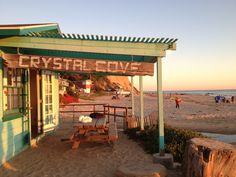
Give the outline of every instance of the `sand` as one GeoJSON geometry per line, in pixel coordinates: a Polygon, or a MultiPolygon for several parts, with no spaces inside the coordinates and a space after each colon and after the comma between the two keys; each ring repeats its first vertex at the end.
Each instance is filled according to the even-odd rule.
{"type": "MultiPolygon", "coordinates": [[[[82,177],[108,177],[115,176],[115,172],[118,166],[128,161],[143,161],[147,163],[152,163],[152,156],[144,152],[142,148],[135,142],[129,139],[120,131],[118,140],[113,148],[106,143],[81,143],[79,149],[75,150],[71,150],[71,143],[65,142],[61,142],[60,139],[64,137],[69,137],[73,132],[71,119],[66,120],[62,120],[61,125],[59,129],[43,138],[39,143],[37,147],[27,149],[9,161],[0,168],[0,177],[73,177],[77,176],[82,177]]],[[[179,109],[175,108],[174,100],[168,96],[166,96],[164,101],[165,109],[165,122],[170,125],[178,127],[188,128],[193,130],[229,134],[236,134],[236,104],[229,103],[215,104],[213,98],[208,96],[181,95],[182,102],[179,109]]],[[[94,101],[89,102],[104,103],[109,103],[110,105],[123,106],[131,106],[130,98],[122,97],[118,100],[112,100],[110,96],[102,96],[104,97],[99,97],[94,101]]],[[[148,115],[156,110],[157,101],[155,96],[147,96],[146,94],[144,103],[145,107],[145,115],[148,115]]],[[[135,110],[136,114],[139,114],[139,97],[135,96],[135,110]]],[[[176,177],[180,176],[180,171],[173,170],[169,172],[169,177],[176,177]]],[[[89,101],[80,101],[84,103],[89,101]]]]}
{"type": "MultiPolygon", "coordinates": [[[[175,109],[175,103],[174,99],[176,95],[168,96],[170,95],[165,95],[164,104],[164,111],[165,123],[172,126],[176,127],[189,129],[194,130],[201,132],[205,132],[225,134],[236,134],[236,103],[223,103],[215,104],[214,97],[201,95],[177,95],[182,101],[180,105],[180,109],[175,109]]],[[[157,112],[157,98],[153,95],[144,95],[144,110],[145,116],[149,115],[153,112],[157,112]]],[[[118,100],[111,100],[110,97],[100,97],[94,102],[103,102],[112,105],[127,106],[131,106],[131,98],[122,97],[118,100]]],[[[135,96],[135,114],[139,116],[139,112],[140,108],[139,106],[140,98],[137,96],[135,96]]]]}
{"type": "MultiPolygon", "coordinates": [[[[5,164],[0,169],[0,177],[110,177],[115,176],[116,169],[122,164],[131,161],[137,162],[142,161],[146,163],[152,163],[152,156],[144,152],[142,148],[135,142],[127,138],[127,137],[123,132],[119,132],[119,140],[115,143],[114,147],[109,146],[108,143],[90,143],[82,142],[78,150],[72,150],[71,147],[72,144],[68,142],[62,142],[59,140],[63,137],[67,137],[72,134],[71,127],[71,119],[70,122],[66,121],[62,123],[62,127],[53,133],[48,135],[41,140],[37,147],[28,149],[16,156],[5,164]]],[[[180,172],[175,170],[169,171],[171,176],[176,177],[180,177],[180,172]]]]}

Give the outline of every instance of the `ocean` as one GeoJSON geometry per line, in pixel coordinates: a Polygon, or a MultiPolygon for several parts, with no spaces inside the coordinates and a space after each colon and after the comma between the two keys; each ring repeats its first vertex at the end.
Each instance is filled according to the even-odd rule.
{"type": "MultiPolygon", "coordinates": [[[[178,90],[164,91],[164,94],[186,94],[203,95],[216,96],[218,95],[227,97],[236,96],[236,89],[230,89],[228,90],[178,90]]],[[[151,93],[155,94],[157,92],[155,91],[147,91],[144,93],[151,93]]]]}

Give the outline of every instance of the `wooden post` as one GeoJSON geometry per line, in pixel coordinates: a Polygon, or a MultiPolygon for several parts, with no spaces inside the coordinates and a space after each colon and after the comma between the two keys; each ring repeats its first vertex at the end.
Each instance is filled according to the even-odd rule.
{"type": "Polygon", "coordinates": [[[133,76],[131,76],[131,95],[132,109],[132,117],[134,117],[134,113],[135,111],[134,108],[135,110],[134,105],[134,93],[133,80],[133,76]]]}
{"type": "Polygon", "coordinates": [[[162,58],[158,58],[157,56],[157,103],[158,109],[157,107],[158,112],[159,122],[158,121],[159,129],[159,150],[160,156],[164,156],[165,155],[164,142],[164,122],[163,99],[162,82],[162,58]]]}
{"type": "Polygon", "coordinates": [[[108,104],[108,124],[110,121],[110,108],[108,104]]]}
{"type": "Polygon", "coordinates": [[[127,128],[126,123],[127,125],[127,116],[125,110],[123,113],[123,129],[126,130],[127,128]]]}
{"type": "Polygon", "coordinates": [[[114,122],[116,122],[116,108],[114,108],[114,122]]]}
{"type": "Polygon", "coordinates": [[[3,75],[3,59],[1,57],[1,52],[0,55],[0,79],[1,77],[0,91],[1,95],[0,93],[0,123],[1,125],[3,114],[3,108],[4,110],[3,105],[3,93],[2,95],[3,91],[3,81],[2,83],[3,75]]]}
{"type": "Polygon", "coordinates": [[[144,130],[144,109],[143,94],[143,76],[139,76],[139,80],[140,94],[140,120],[141,130],[144,130]]]}
{"type": "Polygon", "coordinates": [[[125,111],[125,118],[124,116],[125,122],[125,129],[127,129],[128,117],[128,108],[126,106],[125,111]]]}
{"type": "Polygon", "coordinates": [[[73,123],[75,123],[75,119],[74,115],[75,111],[74,106],[76,105],[71,106],[73,107],[73,123]]]}

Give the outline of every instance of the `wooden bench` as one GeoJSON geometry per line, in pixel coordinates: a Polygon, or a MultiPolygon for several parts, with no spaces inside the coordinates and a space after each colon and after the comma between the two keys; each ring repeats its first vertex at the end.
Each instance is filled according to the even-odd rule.
{"type": "Polygon", "coordinates": [[[78,123],[78,124],[74,126],[75,130],[74,134],[71,136],[70,140],[73,142],[72,149],[77,149],[79,146],[80,142],[87,142],[91,141],[95,142],[102,141],[108,142],[110,144],[114,144],[114,140],[115,142],[118,138],[118,134],[117,127],[116,123],[109,123],[109,126],[106,125],[106,118],[99,118],[101,119],[94,120],[90,123],[78,123]]]}

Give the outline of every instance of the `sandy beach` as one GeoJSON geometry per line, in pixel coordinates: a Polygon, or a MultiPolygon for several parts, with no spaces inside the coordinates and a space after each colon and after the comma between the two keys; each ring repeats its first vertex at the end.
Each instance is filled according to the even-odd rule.
{"type": "MultiPolygon", "coordinates": [[[[197,95],[172,95],[170,98],[170,95],[165,95],[164,104],[164,111],[165,123],[172,126],[176,127],[189,129],[194,130],[201,132],[205,132],[225,134],[236,134],[236,103],[222,103],[216,104],[213,96],[197,95]],[[180,109],[176,109],[174,100],[175,96],[180,97],[182,101],[180,105],[180,109]]],[[[147,116],[154,112],[157,112],[157,99],[155,95],[144,95],[144,111],[145,116],[147,116]]],[[[101,97],[97,98],[95,102],[100,102],[107,103],[111,105],[127,106],[131,106],[131,98],[122,97],[118,100],[111,100],[110,97],[101,97]]],[[[139,116],[140,106],[140,100],[139,96],[135,96],[135,114],[139,116]]]]}
{"type": "MultiPolygon", "coordinates": [[[[68,142],[62,142],[59,140],[63,137],[69,137],[72,133],[72,129],[71,119],[62,123],[62,125],[59,129],[41,140],[37,147],[29,148],[6,163],[0,168],[0,177],[72,177],[110,177],[114,176],[118,167],[122,164],[130,161],[135,162],[141,161],[147,163],[152,163],[152,156],[144,152],[142,148],[135,142],[127,138],[127,137],[123,132],[119,132],[119,138],[113,148],[106,143],[81,143],[79,149],[75,150],[71,149],[72,144],[68,142]]],[[[180,177],[180,170],[169,170],[169,177],[180,177]]]]}
{"type": "MultiPolygon", "coordinates": [[[[69,137],[73,132],[71,120],[63,120],[59,129],[42,139],[39,143],[37,147],[27,149],[23,152],[16,156],[0,168],[0,177],[73,177],[77,176],[84,177],[110,177],[115,176],[115,172],[118,166],[128,161],[144,161],[147,163],[152,163],[152,156],[144,152],[142,148],[137,143],[130,140],[121,132],[119,132],[119,138],[114,147],[112,148],[106,143],[81,143],[81,144],[78,150],[71,150],[71,143],[65,142],[61,142],[60,139],[64,137],[69,137]]],[[[215,104],[213,97],[208,96],[190,95],[180,95],[182,102],[179,109],[175,108],[174,100],[166,95],[164,101],[165,121],[167,124],[172,126],[205,132],[210,132],[226,134],[236,134],[236,104],[230,103],[215,104]]],[[[131,97],[122,97],[118,100],[112,100],[110,96],[97,97],[95,101],[88,101],[94,103],[109,103],[110,105],[123,106],[131,106],[131,97]]],[[[155,96],[145,95],[145,99],[144,103],[146,116],[156,110],[157,100],[155,96]]],[[[139,113],[139,97],[135,95],[135,111],[138,116],[139,113]]],[[[176,177],[180,176],[180,172],[172,169],[169,173],[168,177],[176,177]]],[[[82,99],[82,103],[89,102],[82,99]]]]}

